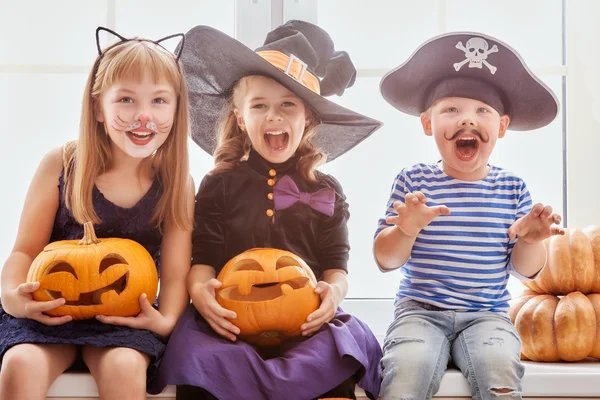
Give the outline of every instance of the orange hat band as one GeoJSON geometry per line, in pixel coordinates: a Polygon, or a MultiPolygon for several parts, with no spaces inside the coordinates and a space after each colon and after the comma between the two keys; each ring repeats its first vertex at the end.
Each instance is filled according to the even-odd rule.
{"type": "Polygon", "coordinates": [[[315,93],[320,94],[320,86],[318,78],[308,71],[306,64],[294,55],[289,56],[281,52],[274,50],[257,51],[257,54],[295,80],[315,93]]]}

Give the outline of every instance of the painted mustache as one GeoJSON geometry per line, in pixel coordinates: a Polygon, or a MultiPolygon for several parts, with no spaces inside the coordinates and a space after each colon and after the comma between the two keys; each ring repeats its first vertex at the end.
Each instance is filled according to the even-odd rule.
{"type": "Polygon", "coordinates": [[[451,141],[455,139],[460,135],[466,132],[470,133],[479,138],[481,142],[486,143],[489,141],[489,138],[484,138],[482,134],[477,130],[473,129],[468,130],[464,129],[461,129],[456,132],[455,132],[451,138],[446,137],[445,133],[444,135],[445,139],[451,141]]]}

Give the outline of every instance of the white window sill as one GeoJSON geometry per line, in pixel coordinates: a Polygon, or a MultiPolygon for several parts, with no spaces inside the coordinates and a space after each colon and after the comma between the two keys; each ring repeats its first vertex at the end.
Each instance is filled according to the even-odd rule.
{"type": "MultiPolygon", "coordinates": [[[[522,383],[524,397],[531,398],[541,397],[594,398],[600,399],[600,363],[591,360],[586,362],[576,363],[544,363],[524,362],[526,370],[522,383]]],[[[90,374],[86,373],[65,373],[60,376],[51,387],[48,393],[48,399],[83,399],[98,398],[98,393],[95,383],[90,374]]],[[[451,397],[463,397],[470,398],[470,387],[468,382],[458,370],[452,369],[447,371],[442,380],[439,391],[434,397],[438,398],[451,397]]],[[[148,398],[175,399],[175,386],[170,386],[162,393],[148,398]]],[[[365,398],[362,390],[358,389],[357,394],[360,399],[365,398]]]]}
{"type": "MultiPolygon", "coordinates": [[[[542,396],[546,400],[550,398],[583,398],[600,400],[600,363],[596,359],[578,363],[544,363],[524,362],[525,368],[525,375],[522,381],[523,396],[531,400],[542,396]]],[[[393,317],[393,299],[348,299],[343,302],[342,306],[345,311],[354,315],[369,325],[382,344],[386,330],[393,317]]],[[[94,381],[88,373],[65,373],[59,377],[51,387],[48,393],[48,399],[57,400],[94,399],[98,397],[97,389],[94,381]]],[[[439,392],[433,397],[440,400],[447,398],[470,398],[470,387],[468,382],[461,372],[455,369],[449,369],[442,379],[439,392]]],[[[148,398],[175,399],[175,386],[169,386],[160,395],[148,396],[148,398]]],[[[366,399],[363,391],[357,388],[357,395],[360,400],[366,399]]]]}

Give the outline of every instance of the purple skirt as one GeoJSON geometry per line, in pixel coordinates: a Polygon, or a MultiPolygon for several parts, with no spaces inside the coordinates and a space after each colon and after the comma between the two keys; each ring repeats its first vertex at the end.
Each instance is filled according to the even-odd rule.
{"type": "Polygon", "coordinates": [[[266,359],[261,356],[254,347],[240,340],[232,342],[217,335],[191,304],[184,312],[171,336],[161,362],[157,377],[149,388],[149,393],[155,394],[161,392],[166,385],[191,385],[203,388],[219,399],[297,399],[304,400],[314,398],[336,387],[354,375],[359,385],[370,398],[378,398],[381,381],[381,348],[376,338],[365,323],[339,309],[335,318],[310,337],[287,341],[281,346],[277,357],[266,359]]]}

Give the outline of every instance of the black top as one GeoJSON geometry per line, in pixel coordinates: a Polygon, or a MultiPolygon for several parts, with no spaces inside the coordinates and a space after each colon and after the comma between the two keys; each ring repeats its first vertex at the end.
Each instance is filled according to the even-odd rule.
{"type": "MultiPolygon", "coordinates": [[[[163,193],[163,189],[158,179],[155,178],[150,189],[146,193],[135,205],[129,208],[123,208],[106,199],[96,186],[93,187],[92,198],[93,207],[102,222],[94,226],[95,233],[98,238],[125,238],[138,242],[149,252],[155,263],[160,277],[160,248],[162,240],[162,234],[160,230],[151,220],[154,211],[163,193]]],[[[55,218],[50,241],[82,239],[84,232],[83,225],[77,222],[70,211],[66,206],[65,193],[64,169],[59,179],[59,205],[55,218]]]]}
{"type": "Polygon", "coordinates": [[[349,217],[348,205],[339,182],[329,175],[316,171],[318,182],[311,182],[304,180],[296,170],[298,158],[294,157],[281,164],[273,164],[265,160],[252,149],[249,159],[230,171],[214,175],[205,176],[196,195],[195,224],[193,243],[192,264],[205,264],[215,267],[217,275],[230,259],[247,250],[259,247],[276,248],[289,251],[301,257],[312,269],[317,279],[321,279],[323,271],[329,269],[347,269],[349,248],[347,222],[349,217]],[[299,202],[286,209],[275,211],[272,196],[273,187],[268,184],[269,179],[276,179],[286,175],[290,176],[297,185],[300,191],[312,193],[324,188],[332,188],[336,191],[335,210],[331,217],[312,209],[309,205],[299,202]],[[268,173],[272,170],[276,171],[274,177],[268,173]]]}

